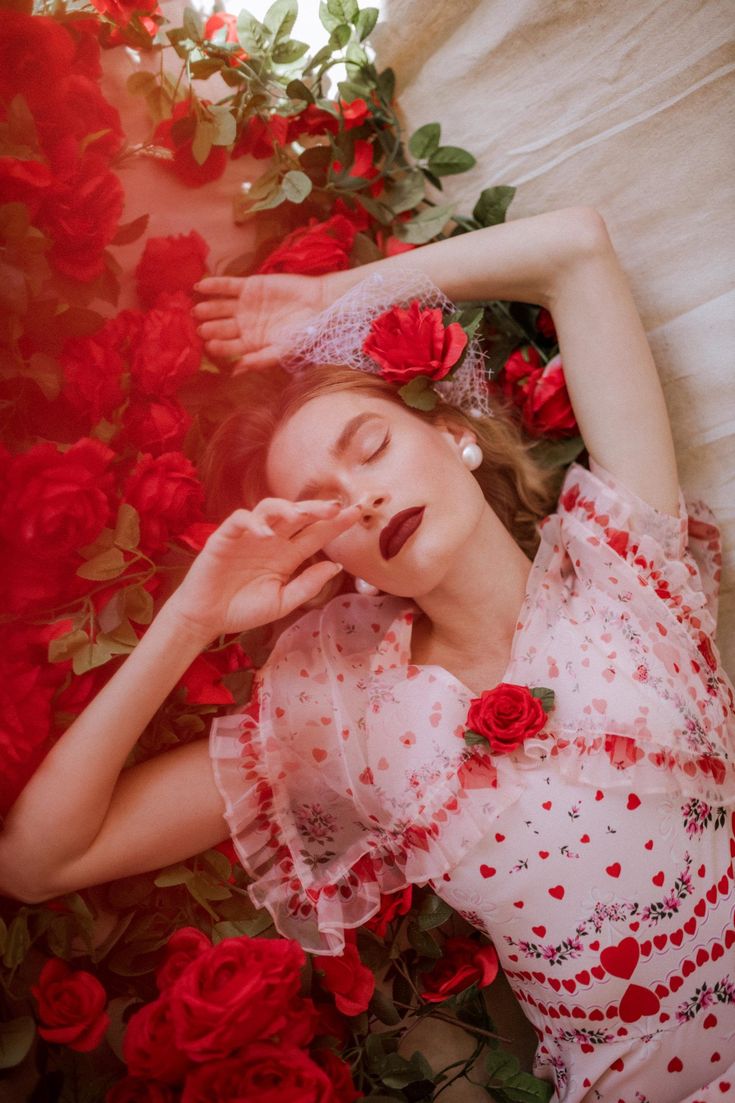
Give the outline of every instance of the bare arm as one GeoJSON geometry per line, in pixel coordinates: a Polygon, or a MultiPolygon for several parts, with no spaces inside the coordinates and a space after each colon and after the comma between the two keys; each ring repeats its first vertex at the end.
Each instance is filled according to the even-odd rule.
{"type": "Polygon", "coordinates": [[[455,300],[517,300],[546,306],[554,316],[569,395],[588,451],[604,467],[647,502],[665,512],[678,513],[678,476],[669,421],[658,373],[629,286],[601,216],[591,207],[571,207],[478,230],[349,270],[322,277],[258,276],[245,278],[215,277],[202,281],[201,292],[218,297],[198,305],[195,312],[204,322],[200,329],[212,354],[239,357],[241,367],[263,367],[276,362],[288,346],[288,327],[295,308],[300,309],[299,321],[321,309],[375,270],[388,273],[419,269],[455,300]]]}

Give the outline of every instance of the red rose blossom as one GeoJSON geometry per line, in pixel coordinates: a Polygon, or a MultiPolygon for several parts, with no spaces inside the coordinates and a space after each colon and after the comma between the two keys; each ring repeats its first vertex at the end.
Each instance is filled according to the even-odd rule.
{"type": "MultiPolygon", "coordinates": [[[[204,31],[204,37],[219,44],[239,44],[237,29],[237,16],[231,12],[215,11],[206,21],[204,31]]],[[[246,60],[248,56],[245,50],[241,48],[230,53],[229,62],[230,67],[236,67],[241,60],[246,60]]]]}
{"type": "Polygon", "coordinates": [[[66,963],[57,958],[51,958],[43,967],[37,985],[33,986],[32,993],[37,1001],[41,1024],[38,1032],[46,1041],[66,1046],[78,1052],[89,1052],[100,1044],[110,1022],[109,1015],[105,1012],[106,994],[100,982],[87,971],[72,971],[66,963]]]}
{"type": "Polygon", "coordinates": [[[342,99],[340,101],[340,113],[341,113],[345,130],[350,130],[362,125],[370,118],[371,114],[368,104],[363,98],[357,98],[349,102],[342,99]]]}
{"type": "Polygon", "coordinates": [[[132,399],[125,410],[121,434],[114,442],[117,448],[123,443],[130,443],[135,450],[157,456],[169,451],[177,451],[181,449],[192,420],[186,410],[175,400],[164,398],[157,400],[144,397],[140,399],[132,399]]]}
{"type": "Polygon", "coordinates": [[[179,1094],[174,1092],[170,1087],[165,1084],[128,1076],[110,1088],[105,1097],[105,1103],[176,1103],[180,1098],[179,1094]]]}
{"type": "Polygon", "coordinates": [[[102,14],[108,16],[113,23],[121,27],[127,26],[133,16],[143,14],[154,15],[159,13],[158,0],[91,0],[94,7],[102,14]]]}
{"type": "Polygon", "coordinates": [[[147,307],[153,306],[162,293],[183,292],[190,296],[194,285],[206,272],[209,247],[197,231],[192,230],[188,235],[180,234],[148,239],[135,272],[138,295],[142,304],[147,307]]]}
{"type": "Polygon", "coordinates": [[[6,10],[0,10],[0,100],[10,101],[16,93],[23,95],[33,110],[37,105],[45,103],[49,96],[49,90],[55,88],[70,71],[75,53],[74,41],[62,24],[50,16],[30,15],[20,11],[6,10]]]}
{"type": "Polygon", "coordinates": [[[182,1103],[281,1103],[336,1103],[333,1084],[326,1072],[316,1064],[306,1052],[287,1043],[253,1042],[242,1053],[224,1060],[208,1063],[190,1073],[185,1082],[182,1103]]]}
{"type": "MultiPolygon", "coordinates": [[[[373,179],[379,175],[379,169],[374,163],[374,148],[371,142],[364,139],[357,139],[354,144],[353,159],[348,175],[353,178],[368,180],[373,179]]],[[[369,190],[371,195],[375,196],[383,189],[384,183],[380,178],[369,190]]],[[[335,160],[332,165],[332,170],[339,175],[345,168],[341,161],[335,160]]]]}
{"type": "Polygon", "coordinates": [[[312,1054],[312,1058],[326,1073],[332,1083],[335,1103],[353,1103],[363,1097],[363,1093],[357,1090],[354,1085],[349,1065],[328,1048],[316,1048],[312,1054]]]}
{"type": "Polygon", "coordinates": [[[541,357],[535,347],[526,345],[515,350],[507,359],[504,366],[500,384],[503,395],[518,407],[522,408],[541,374],[543,367],[541,357]]]}
{"type": "Polygon", "coordinates": [[[370,332],[363,345],[363,349],[381,368],[379,375],[392,383],[405,384],[421,374],[435,381],[446,377],[459,360],[468,342],[467,334],[457,322],[445,327],[441,308],[421,309],[418,299],[414,299],[407,309],[397,306],[383,313],[372,323],[370,332]]]}
{"type": "Polygon", "coordinates": [[[536,320],[536,326],[539,332],[548,340],[555,340],[557,335],[552,315],[547,309],[542,307],[539,310],[536,320]]]}
{"type": "Polygon", "coordinates": [[[190,108],[188,100],[184,100],[174,105],[171,118],[162,120],[155,129],[153,137],[153,144],[170,149],[173,153],[173,160],[159,162],[174,172],[183,183],[190,187],[198,187],[217,179],[225,172],[229,158],[227,150],[221,146],[213,145],[206,159],[201,165],[195,159],[192,150],[197,116],[190,108]]]}
{"type": "Polygon", "coordinates": [[[133,346],[131,361],[131,376],[134,389],[137,393],[158,397],[172,395],[180,384],[198,371],[201,362],[203,343],[196,331],[196,326],[191,313],[191,301],[182,291],[174,294],[163,294],[158,298],[156,307],[143,314],[141,329],[133,346]]]}
{"type": "Polygon", "coordinates": [[[362,964],[356,946],[348,943],[341,955],[323,957],[314,967],[324,974],[322,981],[324,988],[335,996],[335,1002],[339,1011],[350,1016],[357,1015],[366,1010],[375,989],[375,977],[372,971],[362,964]]]}
{"type": "MultiPolygon", "coordinates": [[[[177,1046],[195,1062],[216,1061],[220,1066],[233,1050],[285,1030],[293,1016],[292,1007],[301,985],[301,969],[305,960],[304,950],[291,939],[228,938],[196,957],[184,970],[170,990],[177,1046]]],[[[300,1035],[304,1042],[308,1040],[308,1030],[300,1035]]]]}
{"type": "Polygon", "coordinates": [[[528,394],[522,409],[522,422],[525,429],[533,436],[543,436],[555,439],[576,435],[579,431],[566,387],[561,358],[557,356],[549,361],[538,376],[528,394]]]}
{"type": "Polygon", "coordinates": [[[294,140],[304,133],[313,136],[321,136],[327,134],[337,135],[339,128],[339,119],[329,111],[319,107],[315,104],[308,104],[303,111],[289,119],[288,136],[289,141],[294,140]]]}
{"type": "Polygon", "coordinates": [[[46,191],[52,185],[52,174],[49,166],[40,160],[22,159],[9,156],[0,156],[0,204],[23,202],[27,205],[31,219],[35,217],[46,191]]]}
{"type": "Polygon", "coordinates": [[[410,911],[412,900],[412,886],[408,885],[402,891],[389,894],[381,894],[380,903],[380,910],[373,916],[365,922],[364,926],[372,931],[381,938],[385,937],[389,925],[396,917],[405,915],[410,911]]]}
{"type": "Polygon", "coordinates": [[[65,343],[60,359],[64,377],[64,392],[71,405],[85,417],[90,430],[103,418],[108,418],[125,401],[121,381],[125,365],[123,359],[116,350],[108,332],[103,328],[92,336],[71,339],[65,343]]]}
{"type": "Polygon", "coordinates": [[[189,1067],[189,1060],[176,1047],[173,1021],[171,1015],[171,996],[167,993],[134,1013],[128,1023],[123,1041],[123,1056],[131,1075],[175,1084],[183,1079],[189,1067]]]}
{"type": "Polygon", "coordinates": [[[52,164],[61,167],[71,156],[75,163],[86,148],[109,159],[118,153],[124,143],[124,134],[119,113],[103,96],[96,80],[72,71],[54,90],[54,96],[35,112],[36,127],[41,144],[52,164]],[[71,139],[74,148],[63,148],[71,139]]]}
{"type": "Polygon", "coordinates": [[[248,155],[252,156],[257,159],[267,159],[273,156],[275,144],[282,146],[289,142],[289,119],[274,112],[266,120],[257,115],[251,116],[243,126],[231,154],[233,159],[248,155]]]}
{"type": "Polygon", "coordinates": [[[140,546],[148,555],[162,550],[170,539],[193,522],[201,520],[204,496],[202,487],[193,464],[180,452],[169,452],[154,458],[147,454],[142,455],[124,485],[123,499],[136,508],[140,516],[141,531],[140,546]]]}
{"type": "Polygon", "coordinates": [[[467,718],[467,725],[470,730],[487,739],[492,753],[509,753],[520,747],[525,739],[538,733],[546,724],[546,714],[541,699],[533,695],[527,686],[505,683],[501,683],[491,690],[484,691],[480,697],[472,700],[467,718]]]}
{"type": "Polygon", "coordinates": [[[42,760],[48,748],[52,725],[52,701],[56,685],[48,665],[42,665],[42,659],[31,661],[18,637],[18,627],[2,627],[0,659],[0,758],[3,764],[0,773],[0,816],[9,809],[42,760]]]}
{"type": "Polygon", "coordinates": [[[282,242],[260,265],[256,271],[261,274],[278,272],[318,275],[347,269],[349,265],[349,255],[353,247],[356,230],[352,222],[342,215],[335,215],[324,223],[312,217],[306,227],[301,227],[286,236],[282,242]]]}
{"type": "Polygon", "coordinates": [[[423,974],[423,982],[425,990],[421,992],[422,998],[428,1002],[441,1002],[453,995],[466,989],[472,984],[477,984],[478,988],[486,987],[496,978],[499,966],[497,954],[493,946],[489,945],[482,946],[472,939],[464,936],[446,938],[443,949],[443,956],[430,972],[423,974]]]}
{"type": "Polygon", "coordinates": [[[188,966],[192,962],[203,953],[212,948],[212,944],[205,934],[195,927],[183,927],[175,931],[167,942],[164,961],[157,971],[156,980],[159,991],[163,991],[171,986],[188,966]]]}

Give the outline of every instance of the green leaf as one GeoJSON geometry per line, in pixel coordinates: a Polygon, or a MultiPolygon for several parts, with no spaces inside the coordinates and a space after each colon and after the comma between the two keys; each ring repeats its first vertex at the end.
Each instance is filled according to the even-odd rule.
{"type": "Polygon", "coordinates": [[[359,10],[357,0],[327,0],[327,7],[330,14],[344,23],[354,23],[359,14],[359,10]]]}
{"type": "MultiPolygon", "coordinates": [[[[414,1060],[416,1053],[408,1060],[396,1053],[391,1053],[385,1058],[380,1076],[381,1080],[387,1087],[399,1089],[427,1078],[425,1071],[425,1061],[420,1054],[418,1060],[414,1060]]],[[[433,1073],[429,1068],[429,1075],[433,1080],[433,1073]]]]}
{"type": "Polygon", "coordinates": [[[70,658],[81,649],[89,645],[90,641],[86,632],[81,629],[75,629],[65,635],[50,641],[48,649],[48,660],[52,663],[64,661],[70,658]]]}
{"type": "Polygon", "coordinates": [[[3,957],[3,962],[8,969],[14,969],[23,961],[30,947],[31,943],[28,927],[26,910],[22,909],[12,920],[9,927],[3,957]]]}
{"type": "Polygon", "coordinates": [[[150,216],[146,213],[126,224],[119,226],[116,234],[112,242],[113,245],[124,245],[129,244],[135,241],[144,233],[147,228],[150,216]]]}
{"type": "Polygon", "coordinates": [[[330,34],[329,45],[332,49],[342,49],[350,39],[351,35],[351,29],[345,24],[338,24],[330,34]]]}
{"type": "Polygon", "coordinates": [[[278,45],[289,36],[297,18],[298,8],[296,0],[275,0],[264,16],[263,24],[271,35],[274,45],[278,45]]]}
{"type": "Polygon", "coordinates": [[[557,440],[542,439],[533,445],[532,456],[542,466],[548,468],[562,468],[573,462],[584,449],[585,445],[582,437],[578,435],[573,437],[557,440]]]}
{"type": "Polygon", "coordinates": [[[153,73],[147,72],[135,72],[127,78],[126,85],[127,91],[131,94],[141,94],[146,95],[158,87],[157,80],[153,73]]]}
{"type": "Polygon", "coordinates": [[[122,552],[117,548],[109,548],[89,560],[78,568],[76,573],[79,577],[91,580],[104,581],[116,578],[124,571],[126,564],[122,552]]]}
{"type": "Polygon", "coordinates": [[[7,1069],[19,1065],[25,1058],[29,1052],[35,1036],[36,1030],[33,1019],[29,1016],[22,1016],[0,1024],[0,1069],[7,1069]]]}
{"type": "Polygon", "coordinates": [[[376,989],[370,1001],[369,1008],[370,1013],[374,1015],[384,1024],[390,1026],[394,1026],[401,1022],[401,1016],[390,999],[378,989],[376,989]]]}
{"type": "Polygon", "coordinates": [[[424,198],[424,179],[419,170],[409,170],[397,180],[391,183],[382,196],[384,202],[396,215],[417,207],[424,198]]]}
{"type": "Polygon", "coordinates": [[[192,147],[192,154],[197,164],[201,165],[205,163],[211,151],[216,135],[216,125],[213,120],[205,119],[197,119],[196,126],[192,147]]]}
{"type": "Polygon", "coordinates": [[[210,849],[202,854],[202,860],[210,867],[212,871],[220,880],[225,881],[230,877],[232,870],[231,864],[227,856],[220,851],[215,849],[210,849]]]}
{"type": "Polygon", "coordinates": [[[266,50],[268,43],[267,36],[263,27],[257,19],[245,9],[240,10],[237,20],[237,33],[240,44],[250,55],[260,56],[266,50]]]}
{"type": "Polygon", "coordinates": [[[488,742],[485,737],[469,729],[467,729],[464,734],[464,741],[469,747],[488,742]]]}
{"type": "Polygon", "coordinates": [[[315,103],[314,95],[303,81],[296,79],[289,82],[286,88],[287,95],[292,99],[305,101],[307,103],[315,103]]]}
{"type": "Polygon", "coordinates": [[[428,932],[421,930],[417,922],[411,921],[408,926],[407,931],[407,936],[410,944],[421,956],[439,960],[443,955],[442,950],[432,936],[428,932]]]}
{"type": "Polygon", "coordinates": [[[116,627],[107,632],[101,633],[97,636],[96,645],[99,649],[104,648],[108,651],[108,657],[120,654],[127,654],[137,646],[138,638],[128,619],[123,619],[116,627]]]}
{"type": "Polygon", "coordinates": [[[448,920],[453,915],[453,910],[451,906],[437,896],[433,894],[425,898],[418,913],[418,920],[419,928],[424,931],[430,929],[440,926],[448,920]]]}
{"type": "Polygon", "coordinates": [[[473,155],[459,147],[449,146],[441,146],[428,158],[428,167],[431,172],[438,177],[462,173],[471,168],[477,163],[473,155]]]}
{"type": "Polygon", "coordinates": [[[129,550],[137,548],[140,540],[140,526],[138,513],[134,506],[126,502],[122,502],[119,506],[114,534],[114,542],[117,547],[129,550]]]}
{"type": "Polygon", "coordinates": [[[136,585],[126,588],[121,595],[122,610],[130,620],[142,625],[150,624],[153,617],[153,600],[151,594],[141,585],[136,585]]]}
{"type": "Polygon", "coordinates": [[[386,68],[383,72],[379,74],[377,81],[377,87],[380,94],[386,104],[390,105],[395,95],[395,74],[393,68],[386,68]]]}
{"type": "Polygon", "coordinates": [[[125,1018],[126,1011],[133,1005],[143,1003],[139,997],[119,996],[109,1000],[106,1010],[110,1017],[110,1022],[105,1035],[107,1041],[113,1051],[120,1061],[125,1061],[122,1050],[122,1043],[127,1024],[125,1018]]]}
{"type": "Polygon", "coordinates": [[[298,204],[303,202],[311,192],[312,188],[312,182],[306,174],[299,171],[293,170],[286,173],[282,181],[282,186],[286,199],[293,203],[298,204]]]}
{"type": "Polygon", "coordinates": [[[160,888],[164,888],[182,884],[187,884],[195,875],[194,871],[182,864],[178,864],[172,867],[168,867],[160,872],[155,879],[154,884],[160,888]]]}
{"type": "Polygon", "coordinates": [[[275,64],[284,65],[292,64],[303,56],[309,49],[310,44],[292,39],[287,42],[282,43],[275,48],[272,54],[272,59],[275,64]]]}
{"type": "Polygon", "coordinates": [[[368,65],[368,58],[364,49],[356,43],[352,42],[347,46],[346,55],[346,60],[353,65],[359,68],[368,65]]]}
{"type": "Polygon", "coordinates": [[[484,189],[473,209],[473,218],[483,226],[495,225],[504,221],[508,207],[516,191],[514,187],[500,185],[495,187],[484,189]]]}
{"type": "Polygon", "coordinates": [[[520,1069],[519,1063],[516,1057],[499,1047],[488,1050],[486,1057],[486,1070],[491,1077],[504,1083],[508,1079],[516,1075],[520,1069]]]}
{"type": "Polygon", "coordinates": [[[355,25],[358,39],[363,42],[372,32],[378,20],[379,14],[379,9],[370,7],[360,10],[355,25]]]}
{"type": "Polygon", "coordinates": [[[409,406],[416,409],[427,411],[434,409],[438,400],[438,395],[433,389],[432,382],[427,376],[419,375],[413,379],[407,384],[399,388],[399,394],[403,401],[409,406]]]}
{"type": "Polygon", "coordinates": [[[547,687],[532,687],[531,692],[532,696],[541,700],[542,706],[547,714],[553,709],[555,695],[553,690],[547,687]]]}
{"type": "Polygon", "coordinates": [[[323,27],[329,32],[333,31],[335,27],[339,25],[342,20],[332,15],[329,10],[324,0],[320,0],[319,11],[319,17],[323,27]]]}
{"type": "Polygon", "coordinates": [[[237,131],[237,123],[229,105],[216,105],[208,108],[211,117],[211,123],[213,127],[213,144],[220,146],[230,146],[235,142],[237,131]]]}
{"type": "Polygon", "coordinates": [[[183,12],[183,28],[187,36],[196,42],[203,40],[203,25],[198,12],[191,8],[186,7],[183,12]]]}
{"type": "Polygon", "coordinates": [[[395,228],[395,235],[401,240],[417,245],[424,244],[440,234],[452,214],[452,207],[448,205],[425,208],[408,222],[398,224],[395,228]]]}

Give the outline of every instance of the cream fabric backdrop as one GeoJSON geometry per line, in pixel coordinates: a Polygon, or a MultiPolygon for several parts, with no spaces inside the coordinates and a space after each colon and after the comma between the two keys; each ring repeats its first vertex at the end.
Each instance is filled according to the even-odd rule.
{"type": "Polygon", "coordinates": [[[461,145],[476,155],[479,165],[469,173],[444,180],[445,191],[467,214],[482,187],[504,183],[517,187],[508,220],[582,202],[601,211],[630,280],[661,375],[672,420],[684,493],[707,499],[723,530],[724,559],[718,638],[725,665],[735,675],[735,138],[733,124],[735,100],[735,6],[728,0],[428,0],[383,0],[382,18],[373,36],[379,63],[396,69],[398,98],[409,132],[428,121],[441,122],[443,143],[461,145]]]}

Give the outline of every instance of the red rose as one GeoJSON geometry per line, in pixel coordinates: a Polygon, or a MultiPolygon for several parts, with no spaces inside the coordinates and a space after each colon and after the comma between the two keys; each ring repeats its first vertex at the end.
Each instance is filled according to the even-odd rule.
{"type": "Polygon", "coordinates": [[[177,1103],[180,1097],[171,1088],[164,1084],[128,1076],[111,1087],[105,1097],[105,1103],[177,1103]]]}
{"type": "Polygon", "coordinates": [[[206,1064],[190,1073],[185,1082],[182,1103],[256,1103],[311,1103],[335,1103],[333,1085],[326,1073],[302,1050],[288,1044],[277,1044],[266,1042],[254,1042],[240,1054],[224,1060],[206,1064]]]}
{"type": "Polygon", "coordinates": [[[183,292],[191,295],[194,284],[200,280],[206,271],[209,247],[197,231],[193,230],[187,235],[181,234],[155,238],[149,238],[135,272],[139,300],[147,307],[153,306],[161,293],[183,292]]]}
{"type": "Polygon", "coordinates": [[[480,697],[472,700],[467,718],[467,725],[470,730],[486,738],[493,753],[508,753],[517,749],[525,739],[538,733],[546,724],[546,714],[541,699],[533,696],[528,687],[509,683],[501,683],[491,690],[484,691],[480,697]]]}
{"type": "Polygon", "coordinates": [[[335,1002],[339,1011],[350,1016],[357,1015],[366,1010],[375,989],[375,977],[372,971],[362,964],[356,946],[352,944],[347,944],[342,954],[337,956],[325,956],[315,963],[315,968],[324,974],[322,981],[324,988],[335,996],[335,1002]]]}
{"type": "Polygon", "coordinates": [[[197,115],[190,109],[189,100],[184,100],[174,105],[171,118],[161,121],[154,131],[153,144],[169,149],[173,152],[173,160],[160,162],[175,173],[183,183],[191,187],[197,187],[217,179],[224,173],[229,159],[227,150],[221,146],[213,145],[205,161],[200,165],[194,157],[192,149],[196,126],[197,115]]]}
{"type": "Polygon", "coordinates": [[[542,360],[538,352],[533,346],[525,345],[513,352],[505,362],[500,383],[503,395],[517,406],[522,407],[535,386],[543,368],[542,360]]]}
{"type": "Polygon", "coordinates": [[[231,704],[235,702],[231,692],[222,683],[222,673],[203,655],[199,655],[182,676],[178,684],[186,689],[186,699],[189,704],[231,704]]]}
{"type": "Polygon", "coordinates": [[[144,314],[141,329],[133,348],[131,363],[131,376],[135,390],[140,393],[157,397],[168,396],[174,393],[180,384],[198,371],[201,362],[203,343],[196,331],[196,326],[191,313],[191,301],[182,291],[175,294],[163,294],[158,298],[156,307],[144,314]]]}
{"type": "Polygon", "coordinates": [[[445,326],[440,308],[422,309],[415,298],[407,309],[397,306],[383,313],[372,323],[370,332],[363,345],[364,352],[380,365],[379,375],[392,383],[405,384],[418,375],[423,375],[433,380],[442,380],[457,363],[468,342],[467,335],[457,322],[445,326]]]}
{"type": "Polygon", "coordinates": [[[395,917],[405,915],[410,911],[412,900],[412,886],[409,885],[401,891],[386,895],[381,894],[380,903],[380,910],[372,917],[365,922],[364,926],[371,930],[381,938],[385,937],[389,925],[395,917]]]}
{"type": "MultiPolygon", "coordinates": [[[[214,13],[207,19],[204,30],[204,37],[218,44],[239,44],[237,29],[237,16],[229,12],[218,11],[214,13]]],[[[246,60],[248,55],[242,48],[232,52],[229,59],[230,67],[236,67],[241,60],[246,60]]]]}
{"type": "Polygon", "coordinates": [[[0,11],[0,100],[10,101],[16,93],[23,95],[33,110],[36,105],[45,103],[49,96],[49,91],[57,86],[71,70],[75,52],[73,40],[66,30],[55,18],[37,15],[32,16],[21,12],[5,9],[0,11]]]}
{"type": "Polygon", "coordinates": [[[352,1080],[351,1070],[348,1064],[328,1048],[317,1048],[312,1055],[313,1059],[325,1072],[332,1083],[335,1103],[355,1103],[356,1099],[363,1098],[363,1093],[356,1089],[352,1080]]]}
{"type": "Polygon", "coordinates": [[[42,760],[48,748],[51,730],[52,700],[56,686],[48,667],[39,660],[32,662],[22,652],[17,628],[4,627],[2,634],[2,650],[0,654],[0,755],[3,765],[0,775],[0,814],[4,814],[11,806],[42,760]]]}
{"type": "Polygon", "coordinates": [[[38,216],[39,226],[52,240],[49,258],[60,273],[80,281],[89,281],[100,275],[104,268],[104,251],[116,234],[124,203],[123,188],[117,176],[110,172],[105,159],[98,153],[87,151],[78,165],[71,173],[62,177],[48,190],[38,216]]]}
{"type": "Polygon", "coordinates": [[[0,156],[0,204],[22,202],[26,204],[31,218],[35,217],[45,193],[52,183],[51,169],[42,160],[20,159],[9,156],[0,156]]]}
{"type": "Polygon", "coordinates": [[[41,144],[53,164],[60,169],[71,161],[76,162],[84,148],[111,159],[120,149],[125,139],[119,112],[103,96],[96,81],[72,71],[54,90],[54,96],[35,111],[35,122],[41,144]]]}
{"type": "Polygon", "coordinates": [[[132,399],[125,411],[121,436],[114,442],[119,448],[119,443],[128,442],[138,451],[158,456],[167,451],[177,451],[181,449],[192,420],[189,414],[175,400],[163,398],[157,401],[152,398],[132,399]]]}
{"type": "Polygon", "coordinates": [[[125,367],[123,359],[116,350],[105,327],[92,336],[72,339],[66,342],[60,358],[65,381],[64,394],[74,409],[84,414],[90,428],[94,427],[102,418],[108,418],[125,401],[121,383],[125,367]]]}
{"type": "Polygon", "coordinates": [[[275,249],[257,269],[257,273],[296,273],[316,275],[347,269],[349,265],[349,255],[353,247],[356,230],[352,222],[342,215],[336,215],[321,224],[316,218],[311,218],[307,227],[301,227],[286,236],[279,247],[275,249]]]}
{"type": "Polygon", "coordinates": [[[170,990],[177,1045],[195,1062],[220,1061],[237,1048],[284,1030],[292,1017],[291,1005],[295,1000],[301,984],[300,972],[305,960],[304,951],[291,939],[228,938],[201,954],[186,968],[170,990]]]}
{"type": "Polygon", "coordinates": [[[159,13],[158,0],[91,0],[94,7],[102,14],[107,16],[115,24],[121,27],[127,26],[133,16],[137,14],[146,13],[153,15],[159,13]]]}
{"type": "Polygon", "coordinates": [[[169,539],[195,521],[201,521],[204,496],[202,487],[193,464],[180,452],[169,452],[155,458],[147,454],[142,455],[125,483],[123,494],[124,500],[136,508],[140,516],[141,530],[140,547],[148,554],[155,554],[165,547],[169,539]]]}
{"type": "Polygon", "coordinates": [[[288,120],[288,140],[291,141],[305,133],[314,136],[320,136],[329,133],[336,135],[339,130],[339,120],[332,113],[313,104],[308,104],[304,110],[288,120]]]}
{"type": "Polygon", "coordinates": [[[268,159],[274,155],[274,145],[285,146],[289,140],[289,119],[275,113],[264,119],[257,115],[251,116],[243,126],[231,154],[233,159],[248,155],[252,156],[257,159],[268,159]]]}
{"type": "Polygon", "coordinates": [[[546,436],[554,439],[575,435],[579,430],[566,387],[560,356],[556,356],[549,361],[536,379],[523,407],[522,422],[527,431],[534,436],[546,436]]]}
{"type": "Polygon", "coordinates": [[[163,991],[171,986],[188,966],[192,962],[203,953],[212,948],[212,943],[203,932],[193,927],[185,927],[179,929],[172,934],[167,943],[164,962],[157,972],[156,980],[159,991],[163,991]]]}
{"type": "Polygon", "coordinates": [[[104,988],[92,974],[84,971],[72,971],[66,963],[53,957],[43,967],[37,985],[32,988],[32,993],[38,1002],[39,1014],[42,1024],[39,1028],[39,1034],[47,1041],[63,1045],[79,1052],[89,1052],[100,1044],[110,1021],[109,1016],[105,1011],[106,995],[104,988]]]}
{"type": "Polygon", "coordinates": [[[91,543],[111,518],[110,496],[112,489],[109,467],[115,454],[98,440],[83,438],[62,453],[55,444],[40,443],[25,454],[14,457],[7,472],[7,481],[0,519],[0,535],[22,554],[51,564],[76,552],[79,548],[91,543]]]}
{"type": "Polygon", "coordinates": [[[474,983],[480,988],[487,986],[496,978],[499,969],[497,954],[493,946],[489,945],[481,946],[471,938],[460,936],[447,938],[443,948],[443,956],[430,972],[423,974],[423,980],[426,990],[421,993],[422,998],[429,1002],[441,1002],[453,995],[466,989],[474,983]]]}
{"type": "Polygon", "coordinates": [[[549,340],[555,340],[557,335],[552,315],[546,308],[540,308],[536,320],[536,327],[543,337],[549,340]]]}
{"type": "MultiPolygon", "coordinates": [[[[353,162],[349,170],[349,177],[367,180],[373,179],[379,175],[379,168],[373,163],[374,148],[371,142],[363,139],[357,139],[354,144],[354,151],[353,162]]],[[[377,196],[383,190],[384,182],[381,177],[368,189],[372,197],[377,196]]],[[[335,160],[332,165],[333,172],[341,173],[345,167],[341,161],[335,160]]]]}
{"type": "Polygon", "coordinates": [[[123,1056],[131,1075],[147,1079],[154,1079],[173,1084],[183,1080],[189,1067],[189,1060],[176,1047],[170,997],[167,993],[133,1014],[127,1026],[123,1042],[123,1056]]]}
{"type": "Polygon", "coordinates": [[[345,130],[350,130],[364,124],[370,118],[371,114],[369,107],[365,100],[361,98],[357,98],[349,103],[343,99],[340,100],[340,108],[345,130]]]}

